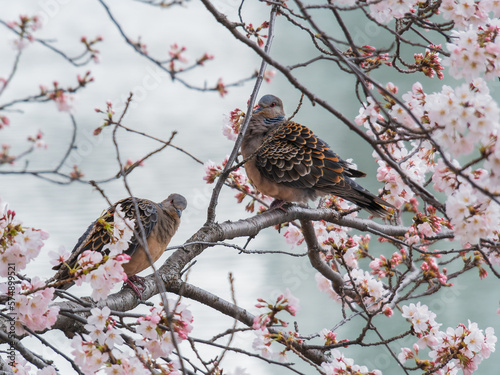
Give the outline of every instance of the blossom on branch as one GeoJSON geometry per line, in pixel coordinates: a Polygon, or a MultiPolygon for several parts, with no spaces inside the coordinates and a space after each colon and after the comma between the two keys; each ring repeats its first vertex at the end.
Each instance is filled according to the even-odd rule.
{"type": "Polygon", "coordinates": [[[16,287],[14,292],[10,296],[14,302],[14,309],[11,311],[15,317],[15,329],[16,335],[22,335],[28,333],[23,327],[26,327],[33,331],[38,332],[51,327],[57,320],[59,313],[59,306],[53,306],[52,301],[54,294],[54,288],[45,288],[45,282],[34,276],[31,281],[23,280],[20,285],[16,287]]]}
{"type": "Polygon", "coordinates": [[[462,369],[464,374],[472,374],[483,360],[489,357],[491,353],[495,351],[495,344],[497,340],[493,328],[489,327],[484,331],[479,329],[478,324],[469,321],[467,326],[460,324],[455,329],[450,327],[443,331],[439,330],[440,324],[435,322],[436,315],[425,305],[421,305],[419,301],[416,305],[412,303],[408,306],[403,306],[403,312],[402,316],[408,319],[412,325],[415,334],[419,339],[412,349],[403,348],[398,358],[403,363],[410,359],[414,359],[417,366],[425,366],[429,373],[444,374],[457,374],[458,369],[462,369]],[[430,347],[429,360],[419,359],[419,350],[430,347]]]}
{"type": "Polygon", "coordinates": [[[238,108],[237,108],[230,112],[229,120],[224,121],[223,128],[223,135],[227,137],[230,140],[235,141],[240,131],[242,125],[245,118],[245,113],[238,108]]]}
{"type": "Polygon", "coordinates": [[[287,288],[284,294],[278,296],[274,304],[268,302],[261,298],[258,299],[259,304],[255,304],[257,308],[264,308],[270,310],[254,318],[253,328],[256,330],[262,330],[275,324],[279,324],[285,327],[288,326],[286,322],[275,317],[281,311],[286,311],[294,317],[296,313],[300,308],[299,300],[291,294],[290,290],[287,288]]]}
{"type": "Polygon", "coordinates": [[[326,375],[341,375],[345,374],[368,375],[382,375],[382,372],[378,370],[374,370],[370,371],[366,366],[360,366],[354,363],[353,359],[345,357],[344,354],[337,349],[334,349],[329,352],[331,359],[327,362],[323,362],[321,365],[322,369],[326,375]]]}
{"type": "Polygon", "coordinates": [[[248,39],[252,36],[256,38],[257,39],[257,43],[259,47],[263,47],[264,46],[264,42],[263,38],[267,38],[267,35],[263,34],[260,33],[260,31],[269,27],[269,23],[268,21],[264,21],[261,25],[256,28],[255,29],[252,23],[244,27],[247,33],[246,35],[248,39]]]}
{"type": "Polygon", "coordinates": [[[12,41],[13,47],[18,50],[21,50],[27,47],[30,43],[34,41],[35,39],[32,33],[42,27],[41,22],[39,17],[35,16],[29,17],[24,15],[20,15],[18,21],[13,21],[7,22],[7,26],[13,30],[18,34],[19,38],[12,41]]]}
{"type": "Polygon", "coordinates": [[[18,272],[26,268],[27,264],[38,256],[44,244],[45,240],[49,237],[48,233],[41,230],[22,226],[22,222],[16,219],[16,215],[15,211],[7,209],[7,203],[3,202],[0,197],[0,276],[5,277],[9,276],[9,265],[18,272]]]}

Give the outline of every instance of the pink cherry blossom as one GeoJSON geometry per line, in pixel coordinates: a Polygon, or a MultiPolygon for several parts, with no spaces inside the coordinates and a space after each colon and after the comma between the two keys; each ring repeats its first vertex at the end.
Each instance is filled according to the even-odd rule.
{"type": "Polygon", "coordinates": [[[403,18],[406,14],[410,12],[417,3],[418,5],[418,0],[405,0],[401,1],[393,0],[386,0],[388,1],[371,3],[369,4],[370,15],[374,18],[379,22],[384,23],[388,23],[394,18],[398,19],[403,18]]]}
{"type": "Polygon", "coordinates": [[[354,363],[353,359],[345,357],[344,354],[337,349],[333,349],[330,353],[330,358],[331,358],[329,362],[324,362],[320,365],[322,369],[326,375],[336,375],[352,373],[352,374],[367,375],[382,375],[382,372],[378,370],[370,370],[365,366],[360,366],[354,363]]]}
{"type": "Polygon", "coordinates": [[[14,311],[16,318],[16,334],[21,335],[27,333],[22,326],[23,325],[34,331],[42,331],[52,326],[56,321],[60,307],[52,305],[52,300],[54,296],[54,288],[45,288],[45,283],[37,277],[31,278],[31,283],[25,280],[22,281],[20,288],[16,290],[13,296],[14,304],[14,311]]]}
{"type": "Polygon", "coordinates": [[[304,240],[304,238],[300,229],[291,223],[290,223],[287,228],[283,235],[285,238],[286,243],[290,244],[292,249],[301,244],[304,240]]]}

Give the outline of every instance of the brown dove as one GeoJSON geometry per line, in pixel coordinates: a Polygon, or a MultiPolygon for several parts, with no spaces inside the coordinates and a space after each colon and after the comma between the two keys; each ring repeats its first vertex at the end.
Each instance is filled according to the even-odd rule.
{"type": "Polygon", "coordinates": [[[286,120],[282,102],[278,97],[271,95],[265,95],[260,100],[257,107],[253,113],[241,145],[241,153],[245,159],[255,155],[244,164],[248,177],[260,192],[276,199],[272,206],[281,205],[282,201],[304,203],[317,197],[332,194],[349,201],[377,216],[385,216],[390,214],[383,206],[394,207],[358,184],[352,178],[366,176],[363,172],[359,171],[332,151],[328,144],[316,136],[309,128],[298,123],[286,120]]]}
{"type": "MultiPolygon", "coordinates": [[[[71,278],[70,272],[77,264],[79,255],[88,250],[96,251],[105,253],[104,246],[110,242],[110,231],[105,225],[112,222],[116,206],[120,204],[125,217],[129,219],[135,219],[135,233],[132,237],[128,249],[123,252],[131,257],[128,263],[123,263],[123,268],[128,277],[127,284],[141,297],[140,291],[131,281],[137,281],[142,283],[142,278],[135,275],[151,265],[144,249],[137,237],[136,233],[141,233],[137,222],[138,216],[142,224],[147,240],[148,249],[154,262],[162,255],[179,226],[182,212],[187,207],[187,201],[182,195],[172,194],[160,203],[153,202],[147,199],[135,198],[139,211],[139,215],[136,214],[133,198],[129,197],[117,202],[112,206],[98,219],[92,223],[78,241],[67,261],[52,268],[58,271],[50,281],[62,281],[71,278]]],[[[74,283],[66,283],[58,286],[61,290],[69,288],[74,283]]]]}

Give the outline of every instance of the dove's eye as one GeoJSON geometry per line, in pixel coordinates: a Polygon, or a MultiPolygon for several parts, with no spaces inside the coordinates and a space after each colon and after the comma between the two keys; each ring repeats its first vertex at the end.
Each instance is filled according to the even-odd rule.
{"type": "Polygon", "coordinates": [[[271,107],[275,107],[276,105],[277,104],[273,102],[270,106],[271,107]]]}

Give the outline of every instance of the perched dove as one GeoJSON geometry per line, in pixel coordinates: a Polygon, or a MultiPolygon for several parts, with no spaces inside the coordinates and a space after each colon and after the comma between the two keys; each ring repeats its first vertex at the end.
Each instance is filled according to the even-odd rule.
{"type": "Polygon", "coordinates": [[[352,177],[362,177],[366,174],[355,169],[352,165],[342,159],[332,151],[328,144],[319,138],[307,127],[297,123],[286,120],[282,102],[278,97],[271,95],[265,95],[260,100],[257,107],[253,113],[247,130],[242,141],[241,150],[242,155],[246,159],[255,154],[252,158],[245,163],[245,168],[249,178],[259,191],[276,199],[278,203],[273,202],[273,206],[280,205],[281,201],[305,203],[317,197],[332,194],[352,202],[373,214],[379,216],[385,216],[390,214],[383,206],[392,207],[392,205],[374,195],[354,181],[352,177]]]}
{"type": "MultiPolygon", "coordinates": [[[[182,212],[187,207],[187,201],[182,195],[172,194],[159,204],[146,199],[135,198],[139,211],[138,217],[135,208],[133,198],[129,197],[119,201],[112,206],[98,219],[92,223],[78,241],[67,261],[52,268],[58,271],[50,281],[62,281],[71,278],[70,270],[76,267],[79,257],[84,251],[89,250],[105,253],[104,246],[110,242],[112,231],[106,228],[106,224],[113,222],[113,215],[118,204],[120,205],[126,219],[135,219],[135,233],[141,233],[137,220],[139,216],[147,239],[148,249],[154,263],[163,253],[179,226],[182,212]]],[[[142,278],[135,275],[151,265],[142,245],[134,233],[128,248],[124,253],[131,257],[128,263],[123,263],[123,268],[128,277],[127,284],[141,297],[140,291],[131,281],[142,282],[142,278]]],[[[61,289],[67,289],[74,283],[66,283],[57,287],[61,289]]]]}

